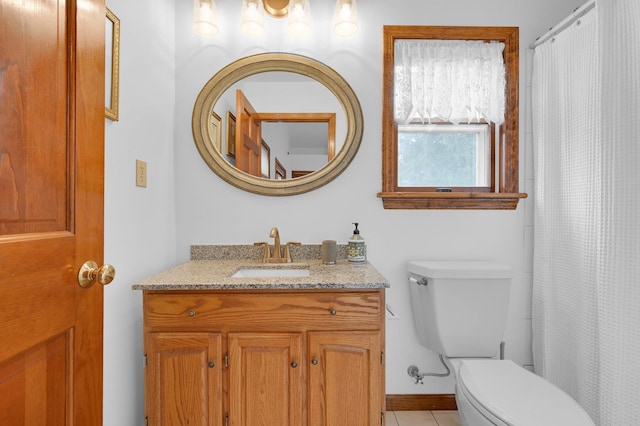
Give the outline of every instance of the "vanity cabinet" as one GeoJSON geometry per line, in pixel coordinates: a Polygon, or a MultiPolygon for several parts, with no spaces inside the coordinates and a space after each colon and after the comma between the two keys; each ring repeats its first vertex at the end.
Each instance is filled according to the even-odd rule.
{"type": "Polygon", "coordinates": [[[302,396],[303,374],[303,354],[302,349],[303,335],[299,333],[228,333],[229,364],[229,425],[303,425],[303,401],[302,396]]]}
{"type": "Polygon", "coordinates": [[[369,425],[384,424],[384,399],[383,372],[384,354],[381,349],[380,332],[376,331],[343,331],[339,332],[310,332],[308,338],[311,361],[309,368],[309,409],[308,426],[343,425],[369,425]]]}
{"type": "Polygon", "coordinates": [[[319,426],[329,425],[364,426],[384,424],[385,401],[384,382],[384,289],[278,290],[144,291],[145,377],[145,410],[149,426],[199,425],[204,426],[319,426]]]}
{"type": "Polygon", "coordinates": [[[159,333],[149,333],[145,338],[146,361],[145,370],[145,401],[147,425],[195,425],[222,426],[222,371],[221,367],[222,333],[161,332],[159,333]]]}

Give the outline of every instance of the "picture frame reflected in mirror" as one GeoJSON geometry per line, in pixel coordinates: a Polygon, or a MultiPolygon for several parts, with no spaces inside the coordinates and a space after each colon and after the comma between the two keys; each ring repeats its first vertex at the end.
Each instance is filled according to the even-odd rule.
{"type": "Polygon", "coordinates": [[[235,158],[235,154],[236,124],[236,117],[231,111],[227,111],[226,124],[226,155],[232,158],[235,158]]]}

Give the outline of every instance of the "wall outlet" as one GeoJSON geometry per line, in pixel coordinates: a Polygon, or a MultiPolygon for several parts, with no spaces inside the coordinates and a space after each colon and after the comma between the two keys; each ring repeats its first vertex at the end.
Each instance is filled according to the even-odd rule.
{"type": "Polygon", "coordinates": [[[140,160],[136,160],[136,186],[141,187],[147,187],[147,163],[144,161],[140,160]]]}

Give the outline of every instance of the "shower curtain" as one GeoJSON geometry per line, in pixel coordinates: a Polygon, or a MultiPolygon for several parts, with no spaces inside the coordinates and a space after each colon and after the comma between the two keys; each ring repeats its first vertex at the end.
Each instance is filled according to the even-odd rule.
{"type": "Polygon", "coordinates": [[[536,372],[565,390],[585,408],[596,424],[604,426],[640,425],[640,26],[640,0],[597,0],[593,9],[551,40],[535,48],[533,79],[533,114],[535,189],[534,274],[532,311],[534,361],[536,372]]]}

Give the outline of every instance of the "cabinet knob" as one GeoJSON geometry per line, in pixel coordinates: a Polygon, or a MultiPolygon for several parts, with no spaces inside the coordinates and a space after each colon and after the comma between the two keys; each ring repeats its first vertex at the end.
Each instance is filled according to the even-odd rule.
{"type": "Polygon", "coordinates": [[[189,317],[194,317],[196,313],[195,312],[194,310],[189,310],[188,313],[187,313],[189,317]]]}
{"type": "Polygon", "coordinates": [[[290,365],[291,365],[292,368],[296,368],[298,365],[299,364],[295,361],[292,361],[290,365]]]}
{"type": "Polygon", "coordinates": [[[331,315],[335,316],[337,313],[336,309],[331,309],[330,312],[331,315]]]}
{"type": "Polygon", "coordinates": [[[318,364],[318,360],[315,358],[314,357],[311,361],[311,362],[313,365],[317,365],[318,364]]]}
{"type": "Polygon", "coordinates": [[[208,367],[211,368],[215,367],[215,362],[213,361],[209,361],[208,363],[208,367]]]}

